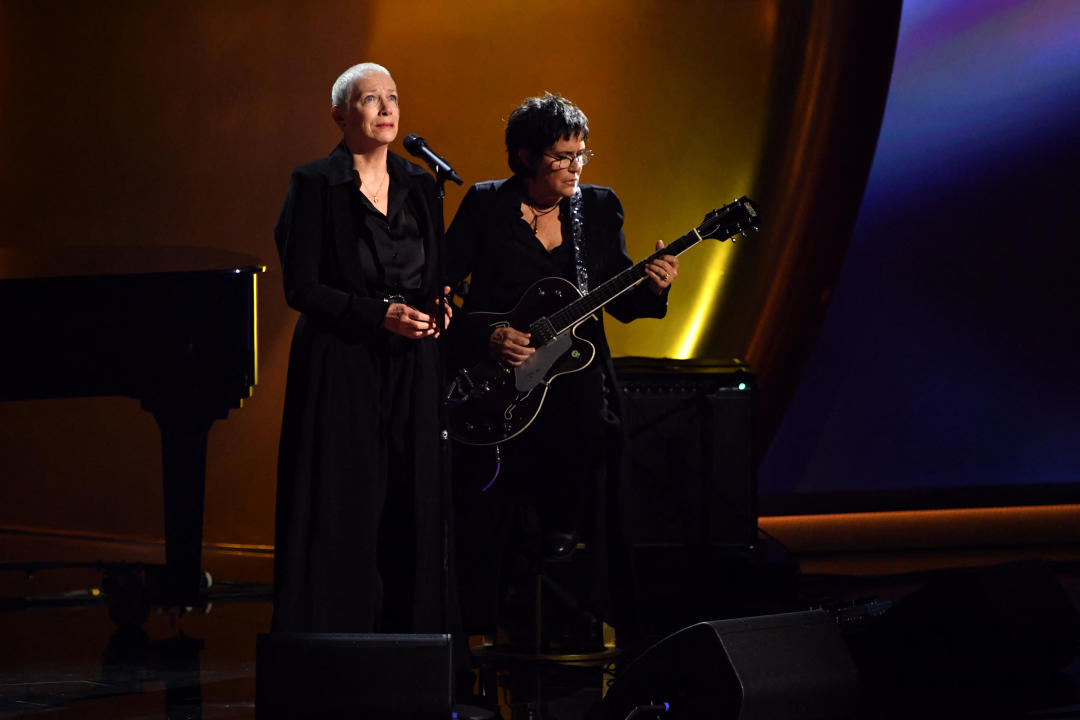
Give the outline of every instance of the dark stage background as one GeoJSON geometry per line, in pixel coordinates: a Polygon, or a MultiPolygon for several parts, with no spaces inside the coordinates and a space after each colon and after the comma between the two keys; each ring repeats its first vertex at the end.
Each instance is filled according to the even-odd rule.
{"type": "MultiPolygon", "coordinates": [[[[1077,100],[1078,7],[1070,2],[907,3],[895,77],[892,70],[901,18],[900,2],[597,0],[573,9],[541,2],[330,1],[311,7],[288,2],[0,2],[0,244],[20,247],[103,244],[215,246],[256,256],[269,267],[259,279],[259,382],[251,399],[210,430],[204,539],[212,545],[268,549],[272,541],[275,467],[287,355],[295,314],[284,303],[271,234],[292,167],[327,153],[340,138],[328,115],[329,84],[348,65],[371,58],[392,69],[402,95],[404,133],[422,134],[470,182],[506,175],[502,119],[524,96],[561,91],[589,113],[595,156],[584,181],[615,187],[626,206],[629,250],[636,259],[699,223],[704,212],[747,193],[763,207],[763,231],[737,243],[710,243],[686,253],[667,320],[608,325],[616,355],[745,359],[757,375],[754,434],[762,494],[778,511],[818,509],[811,498],[851,491],[1067,485],[1078,467],[1075,366],[1077,100]]],[[[162,536],[160,437],[151,417],[128,397],[0,403],[0,528],[156,540],[162,536]]],[[[464,191],[452,185],[445,207],[449,219],[464,191]]]]}
{"type": "Polygon", "coordinates": [[[896,58],[878,146],[852,240],[822,330],[798,390],[759,470],[764,510],[857,509],[1080,500],[1080,364],[1080,202],[1080,4],[1067,1],[1018,1],[906,0],[903,7],[896,58]]]}

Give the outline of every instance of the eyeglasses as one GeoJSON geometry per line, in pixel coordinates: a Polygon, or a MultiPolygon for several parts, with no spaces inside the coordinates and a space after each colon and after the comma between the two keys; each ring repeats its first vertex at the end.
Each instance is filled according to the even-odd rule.
{"type": "Polygon", "coordinates": [[[554,155],[545,152],[544,155],[553,159],[552,168],[558,170],[567,169],[576,161],[579,166],[583,167],[589,163],[595,154],[590,150],[584,150],[576,154],[568,155],[554,155]]]}

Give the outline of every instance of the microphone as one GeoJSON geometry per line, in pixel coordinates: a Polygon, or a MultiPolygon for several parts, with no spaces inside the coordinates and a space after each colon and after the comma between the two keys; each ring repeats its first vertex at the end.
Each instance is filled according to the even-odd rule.
{"type": "Polygon", "coordinates": [[[446,177],[461,186],[464,182],[459,178],[451,166],[441,157],[432,151],[424,139],[414,134],[409,134],[404,138],[403,143],[406,150],[411,154],[426,161],[431,169],[438,176],[446,177]]]}

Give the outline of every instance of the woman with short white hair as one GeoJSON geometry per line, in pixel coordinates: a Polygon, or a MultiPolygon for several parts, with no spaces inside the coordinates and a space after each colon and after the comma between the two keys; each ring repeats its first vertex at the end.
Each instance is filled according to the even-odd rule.
{"type": "Polygon", "coordinates": [[[435,182],[429,173],[388,150],[400,130],[399,90],[388,69],[372,62],[348,68],[332,86],[330,114],[342,132],[342,141],[325,157],[295,169],[275,232],[287,303],[300,313],[291,345],[279,455],[275,541],[275,601],[273,629],[277,632],[448,632],[446,574],[444,570],[444,498],[439,467],[437,303],[449,290],[439,288],[435,182]]]}

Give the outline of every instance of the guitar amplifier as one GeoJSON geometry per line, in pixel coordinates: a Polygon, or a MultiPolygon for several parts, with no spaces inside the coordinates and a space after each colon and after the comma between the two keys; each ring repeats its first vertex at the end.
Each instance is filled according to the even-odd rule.
{"type": "Polygon", "coordinates": [[[754,376],[742,361],[673,360],[625,357],[614,359],[619,386],[626,396],[626,421],[629,438],[629,475],[624,482],[624,524],[629,542],[635,547],[682,546],[746,549],[755,543],[757,532],[756,478],[752,440],[754,376]]]}

